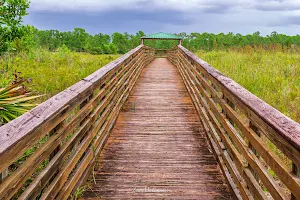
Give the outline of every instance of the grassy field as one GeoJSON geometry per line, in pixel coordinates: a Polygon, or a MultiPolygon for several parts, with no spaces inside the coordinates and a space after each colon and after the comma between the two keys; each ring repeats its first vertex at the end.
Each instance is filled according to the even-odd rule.
{"type": "Polygon", "coordinates": [[[211,52],[198,52],[197,55],[204,60],[209,63],[220,71],[234,80],[254,94],[268,103],[286,115],[298,122],[300,122],[300,55],[296,54],[275,52],[264,52],[266,51],[258,52],[244,53],[234,52],[213,51],[211,52]]]}
{"type": "Polygon", "coordinates": [[[60,50],[55,53],[49,52],[42,50],[37,50],[31,53],[21,54],[14,56],[3,56],[0,60],[0,88],[10,83],[13,78],[13,74],[16,72],[20,72],[23,77],[32,79],[32,82],[28,84],[28,86],[34,94],[46,94],[41,101],[42,101],[62,91],[95,71],[108,63],[116,59],[120,55],[94,55],[82,53],[74,53],[67,50],[60,50]]]}
{"type": "MultiPolygon", "coordinates": [[[[234,51],[227,52],[221,51],[213,51],[209,52],[197,52],[198,56],[238,83],[263,100],[289,117],[298,122],[300,122],[300,55],[290,53],[272,52],[268,52],[264,51],[258,52],[243,53],[234,51]]],[[[273,151],[286,165],[291,171],[292,167],[291,160],[284,154],[266,137],[262,135],[262,139],[271,151],[273,151]]],[[[284,186],[275,173],[270,167],[266,165],[268,172],[279,183],[288,196],[290,194],[289,190],[284,186]]],[[[262,186],[267,196],[271,196],[263,185],[262,186]]]]}
{"type": "MultiPolygon", "coordinates": [[[[221,51],[212,51],[210,52],[198,52],[197,55],[259,97],[268,103],[296,121],[300,122],[300,55],[288,53],[272,52],[261,52],[241,53],[234,51],[227,52],[221,51]]],[[[59,49],[56,53],[45,51],[40,49],[29,53],[13,56],[9,55],[0,57],[0,88],[5,86],[13,80],[13,73],[20,72],[23,77],[32,79],[28,86],[34,94],[46,94],[40,101],[42,101],[56,94],[82,79],[108,63],[119,57],[119,55],[94,55],[83,53],[75,53],[65,49],[59,49]]],[[[267,143],[270,149],[276,153],[290,168],[291,166],[290,160],[285,157],[272,143],[267,143]]],[[[12,166],[17,168],[23,161],[35,151],[37,147],[33,147],[26,152],[23,157],[12,166]]],[[[44,137],[38,144],[43,144],[48,138],[44,137]]],[[[275,173],[270,169],[268,169],[270,174],[275,177],[275,173]]],[[[47,165],[48,159],[42,165],[43,167],[47,165]]],[[[9,169],[14,171],[14,168],[9,169]]]]}
{"type": "MultiPolygon", "coordinates": [[[[296,121],[300,122],[300,55],[290,53],[270,52],[263,51],[259,52],[241,53],[233,51],[229,52],[221,51],[213,51],[209,52],[198,52],[197,55],[259,97],[271,105],[296,121]]],[[[0,88],[8,84],[13,78],[12,74],[16,71],[26,78],[33,79],[29,86],[34,94],[46,94],[42,101],[60,92],[120,56],[118,55],[94,55],[82,53],[76,53],[70,52],[66,49],[60,49],[55,54],[41,49],[33,52],[16,56],[5,56],[0,59],[0,88]]]]}

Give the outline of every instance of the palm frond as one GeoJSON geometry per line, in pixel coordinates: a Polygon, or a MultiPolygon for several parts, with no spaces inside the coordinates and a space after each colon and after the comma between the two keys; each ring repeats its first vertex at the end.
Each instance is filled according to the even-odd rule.
{"type": "Polygon", "coordinates": [[[6,123],[7,123],[28,111],[38,105],[38,104],[34,103],[30,103],[30,102],[39,98],[44,95],[40,95],[30,96],[30,94],[26,87],[22,84],[26,82],[27,81],[29,80],[18,77],[20,76],[15,75],[15,79],[11,84],[4,88],[0,88],[0,125],[6,123]]]}

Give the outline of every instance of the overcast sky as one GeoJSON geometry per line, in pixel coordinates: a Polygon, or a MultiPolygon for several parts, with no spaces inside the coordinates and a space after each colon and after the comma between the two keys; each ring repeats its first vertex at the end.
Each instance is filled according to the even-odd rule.
{"type": "Polygon", "coordinates": [[[291,35],[300,34],[300,0],[31,0],[31,5],[29,11],[29,15],[24,19],[24,23],[32,25],[40,29],[56,29],[62,31],[69,31],[76,27],[84,28],[89,32],[93,34],[98,33],[104,33],[123,32],[134,33],[141,29],[147,34],[161,31],[174,33],[185,32],[211,32],[215,33],[224,32],[231,32],[245,34],[252,33],[256,31],[260,31],[262,35],[270,34],[273,31],[291,35]]]}

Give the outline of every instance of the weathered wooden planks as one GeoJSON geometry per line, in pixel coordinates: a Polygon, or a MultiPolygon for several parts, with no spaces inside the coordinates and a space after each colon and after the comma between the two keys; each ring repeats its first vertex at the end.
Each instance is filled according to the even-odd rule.
{"type": "Polygon", "coordinates": [[[97,199],[102,196],[115,199],[126,198],[146,199],[153,198],[202,199],[270,199],[300,199],[300,182],[299,178],[300,154],[300,125],[285,116],[200,59],[180,45],[164,53],[169,59],[157,59],[143,71],[142,77],[138,80],[144,66],[148,65],[155,57],[155,50],[142,45],[116,60],[12,122],[0,128],[0,171],[2,175],[0,183],[0,199],[33,199],[37,196],[41,199],[67,199],[76,194],[76,190],[83,185],[96,164],[94,180],[97,184],[85,194],[86,198],[97,199]],[[283,162],[276,153],[269,149],[265,141],[267,137],[291,162],[292,166],[283,162]],[[29,149],[34,149],[29,156],[21,157],[29,149]],[[108,142],[103,153],[99,156],[107,140],[108,142]],[[134,92],[129,94],[138,79],[134,92]],[[128,97],[129,101],[122,107],[128,97]],[[227,184],[223,183],[225,175],[227,184]],[[22,161],[23,165],[17,166],[22,161]]]}
{"type": "Polygon", "coordinates": [[[19,159],[26,150],[34,148],[31,155],[21,159],[23,164],[13,171],[10,171],[10,175],[3,180],[0,185],[0,199],[9,199],[13,197],[15,199],[33,199],[38,196],[41,199],[67,199],[83,182],[89,174],[84,172],[89,172],[93,165],[95,158],[102,148],[110,131],[114,124],[120,110],[142,69],[145,66],[154,59],[154,51],[148,47],[140,46],[130,52],[102,68],[76,84],[45,102],[28,113],[0,128],[0,172],[19,159]]]}
{"type": "Polygon", "coordinates": [[[300,199],[300,183],[297,170],[299,165],[299,157],[300,125],[273,108],[212,67],[204,61],[198,58],[182,46],[178,46],[169,52],[170,60],[177,65],[183,77],[204,125],[207,129],[208,135],[215,150],[219,156],[219,161],[224,160],[223,169],[229,169],[231,176],[234,180],[233,188],[237,185],[241,194],[243,199],[249,199],[253,198],[262,199],[268,199],[266,195],[268,193],[275,199],[290,199],[287,187],[292,194],[292,198],[300,199]],[[262,136],[267,138],[276,145],[278,149],[294,162],[293,166],[295,170],[291,173],[291,168],[284,163],[272,150],[268,149],[268,145],[262,140],[262,136]],[[277,177],[273,177],[270,170],[277,175],[277,177]],[[267,193],[263,191],[267,189],[267,193]]]}
{"type": "Polygon", "coordinates": [[[176,68],[165,59],[161,58],[156,60],[144,69],[135,87],[129,97],[128,102],[124,105],[116,124],[99,158],[93,174],[92,182],[97,182],[84,195],[83,199],[97,199],[101,197],[105,199],[146,199],[150,198],[207,199],[231,199],[231,195],[215,158],[209,146],[205,134],[188,93],[176,68]]]}
{"type": "Polygon", "coordinates": [[[269,131],[274,130],[272,131],[274,135],[270,135],[270,137],[274,137],[274,141],[280,140],[275,143],[279,145],[278,146],[282,151],[287,152],[288,156],[300,164],[298,161],[300,158],[299,154],[300,146],[300,125],[266,103],[251,93],[229,78],[225,76],[218,71],[207,63],[194,55],[182,46],[179,46],[180,50],[184,52],[190,59],[194,61],[195,65],[200,66],[206,71],[206,75],[210,76],[206,77],[213,81],[214,78],[214,83],[221,87],[222,90],[233,101],[239,101],[246,107],[259,117],[263,121],[258,123],[265,123],[264,127],[269,131]],[[281,136],[283,139],[278,138],[281,136]],[[295,155],[291,154],[295,153],[295,155]]]}
{"type": "Polygon", "coordinates": [[[25,150],[24,146],[31,146],[36,141],[59,124],[62,120],[66,118],[69,111],[71,111],[74,106],[79,105],[86,97],[90,95],[97,86],[97,85],[92,83],[101,81],[107,73],[127,60],[134,54],[140,50],[143,46],[139,46],[128,53],[102,68],[91,75],[43,103],[29,112],[0,128],[0,160],[4,160],[7,162],[0,162],[0,172],[7,167],[17,158],[22,155],[25,150]],[[11,148],[18,146],[20,149],[11,148]]]}

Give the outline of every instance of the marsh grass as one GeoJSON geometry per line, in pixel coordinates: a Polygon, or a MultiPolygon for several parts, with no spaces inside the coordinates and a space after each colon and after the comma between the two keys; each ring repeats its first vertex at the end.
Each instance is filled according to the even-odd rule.
{"type": "MultiPolygon", "coordinates": [[[[300,55],[296,53],[286,52],[285,53],[281,52],[261,50],[257,51],[227,51],[197,52],[197,56],[201,58],[223,73],[266,102],[287,116],[300,123],[300,55]]],[[[292,168],[292,162],[287,156],[278,149],[276,145],[271,142],[266,136],[262,136],[263,141],[269,149],[277,155],[286,165],[291,170],[292,168]]],[[[284,184],[280,180],[275,172],[261,159],[262,162],[268,170],[268,172],[286,193],[289,196],[290,192],[284,184]]],[[[266,195],[270,197],[270,194],[262,183],[260,183],[266,195]]]]}
{"type": "MultiPolygon", "coordinates": [[[[203,52],[197,52],[198,56],[240,84],[251,92],[294,120],[300,122],[300,56],[295,53],[289,53],[262,51],[256,52],[219,51],[203,52]]],[[[95,55],[70,52],[66,47],[61,47],[58,51],[54,53],[39,49],[33,51],[25,54],[11,55],[3,55],[0,59],[0,88],[5,86],[10,83],[13,78],[13,73],[17,72],[21,72],[23,77],[32,79],[32,82],[28,86],[34,94],[45,94],[43,101],[69,87],[108,63],[116,59],[120,55],[95,55]]],[[[48,138],[46,137],[41,139],[37,145],[26,151],[24,155],[14,163],[11,170],[13,171],[19,167],[28,157],[34,153],[39,146],[45,143],[48,138]]],[[[265,141],[270,149],[274,152],[289,166],[291,165],[289,160],[276,148],[276,146],[266,139],[265,141]]],[[[76,190],[74,196],[75,199],[79,198],[87,188],[83,187],[76,190]]],[[[41,171],[48,163],[48,159],[38,167],[37,172],[41,171]]],[[[276,178],[276,174],[269,168],[269,174],[276,178]]],[[[31,177],[24,185],[26,188],[32,180],[31,177]]],[[[73,135],[71,134],[67,136],[66,141],[73,135]]]]}
{"type": "Polygon", "coordinates": [[[198,56],[238,83],[257,96],[287,116],[300,123],[300,55],[295,53],[288,53],[264,51],[243,53],[232,51],[228,52],[222,51],[213,51],[209,52],[197,52],[198,56]]]}
{"type": "MultiPolygon", "coordinates": [[[[7,54],[0,56],[0,89],[10,84],[15,79],[14,74],[19,73],[23,78],[32,80],[26,85],[30,90],[32,94],[41,94],[45,95],[38,99],[36,103],[40,103],[60,92],[72,85],[119,57],[119,55],[94,55],[83,53],[77,53],[71,52],[65,47],[61,47],[55,53],[46,51],[42,49],[37,49],[28,53],[20,53],[16,55],[7,54]]],[[[30,148],[18,159],[9,167],[9,175],[15,171],[39,148],[49,139],[48,135],[37,142],[34,146],[30,148]]],[[[38,166],[35,172],[23,185],[13,198],[13,199],[17,199],[22,192],[27,188],[40,171],[41,171],[49,164],[49,159],[47,159],[38,166]]],[[[75,192],[79,196],[83,191],[79,190],[75,192]]],[[[70,135],[65,140],[72,136],[70,135]]]]}
{"type": "Polygon", "coordinates": [[[0,57],[0,88],[3,87],[9,83],[13,77],[12,76],[15,71],[20,72],[24,78],[29,78],[33,81],[28,86],[34,94],[45,94],[45,97],[40,101],[43,101],[60,92],[84,78],[102,67],[112,61],[119,57],[119,55],[94,55],[83,53],[78,53],[70,52],[69,49],[60,49],[55,53],[46,51],[41,48],[25,54],[11,55],[7,55],[0,57]]]}

